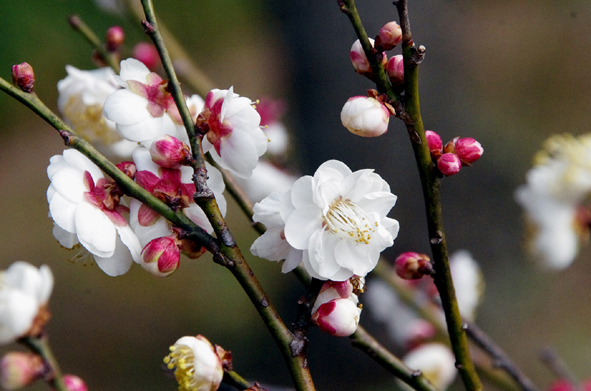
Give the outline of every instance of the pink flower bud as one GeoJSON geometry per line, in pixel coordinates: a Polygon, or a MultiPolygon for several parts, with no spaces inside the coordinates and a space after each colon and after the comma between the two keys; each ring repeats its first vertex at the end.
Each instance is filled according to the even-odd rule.
{"type": "MultiPolygon", "coordinates": [[[[359,40],[356,40],[352,46],[350,52],[350,58],[354,68],[356,72],[367,77],[371,79],[372,75],[372,72],[370,64],[366,56],[362,46],[359,40]]],[[[386,54],[382,52],[382,63],[384,67],[387,62],[387,58],[386,54]]],[[[372,46],[374,45],[374,39],[368,38],[372,46]]]]}
{"type": "Polygon", "coordinates": [[[399,87],[404,85],[404,70],[403,55],[398,55],[391,57],[386,66],[386,71],[392,84],[399,87]]]}
{"type": "Polygon", "coordinates": [[[116,52],[123,43],[125,39],[125,34],[122,28],[118,26],[112,26],[107,31],[105,40],[106,48],[109,52],[116,52]]]}
{"type": "Polygon", "coordinates": [[[143,268],[152,274],[159,277],[165,277],[173,273],[178,267],[180,263],[180,251],[174,234],[169,237],[161,237],[154,239],[147,244],[142,251],[141,256],[141,264],[143,268]]]}
{"type": "Polygon", "coordinates": [[[88,389],[85,383],[80,377],[71,374],[67,374],[63,376],[63,381],[68,391],[88,391],[88,389]]]}
{"type": "Polygon", "coordinates": [[[437,161],[437,166],[441,173],[446,176],[456,175],[460,170],[461,166],[461,162],[459,158],[456,154],[452,153],[443,153],[437,161]]]}
{"type": "Polygon", "coordinates": [[[116,165],[117,169],[118,168],[129,177],[132,179],[134,179],[137,172],[137,168],[134,162],[126,161],[125,161],[116,165]]]}
{"type": "Polygon", "coordinates": [[[337,298],[330,301],[319,306],[318,310],[312,314],[312,321],[317,324],[322,331],[334,336],[345,337],[353,334],[356,330],[359,321],[361,310],[354,302],[346,298],[337,298]]]}
{"type": "Polygon", "coordinates": [[[427,140],[427,144],[432,157],[436,159],[442,154],[443,147],[441,137],[435,132],[430,130],[426,130],[425,135],[427,140]]]}
{"type": "Polygon", "coordinates": [[[470,165],[481,157],[483,153],[483,148],[479,142],[472,138],[459,138],[455,143],[455,152],[461,160],[464,165],[470,165]]]}
{"type": "Polygon", "coordinates": [[[192,158],[189,147],[183,142],[174,137],[167,134],[163,137],[152,143],[150,150],[152,161],[162,167],[169,168],[179,168],[180,166],[189,164],[192,158]]]}
{"type": "Polygon", "coordinates": [[[376,49],[381,51],[390,50],[399,44],[402,40],[402,34],[401,27],[394,21],[392,21],[383,26],[380,30],[379,34],[376,38],[375,42],[376,49]]]}
{"type": "Polygon", "coordinates": [[[159,55],[156,48],[151,44],[144,42],[140,42],[134,47],[133,52],[133,57],[142,62],[147,67],[152,71],[156,69],[158,65],[160,60],[159,55]]]}
{"type": "Polygon", "coordinates": [[[17,65],[12,65],[12,73],[13,83],[17,86],[24,92],[31,93],[33,89],[35,81],[35,77],[33,69],[28,63],[24,62],[17,65]]]}
{"type": "Polygon", "coordinates": [[[429,275],[433,272],[433,268],[429,258],[427,255],[414,252],[405,252],[397,257],[394,264],[397,275],[401,278],[406,280],[419,279],[425,275],[429,275]]]}
{"type": "Polygon", "coordinates": [[[375,137],[380,136],[388,130],[388,125],[390,113],[386,106],[374,98],[362,96],[356,96],[349,99],[345,104],[341,112],[341,120],[343,125],[352,133],[363,137],[375,137]]]}
{"type": "Polygon", "coordinates": [[[44,370],[44,366],[43,359],[36,354],[20,352],[8,352],[0,361],[0,385],[2,389],[11,390],[23,388],[28,386],[43,376],[44,370]]]}

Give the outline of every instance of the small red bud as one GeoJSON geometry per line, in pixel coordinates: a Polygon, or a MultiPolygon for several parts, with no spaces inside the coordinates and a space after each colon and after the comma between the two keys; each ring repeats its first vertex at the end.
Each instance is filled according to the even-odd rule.
{"type": "Polygon", "coordinates": [[[388,23],[381,28],[377,37],[376,36],[375,45],[376,49],[380,51],[389,50],[393,49],[396,46],[402,41],[402,34],[401,27],[394,21],[388,23]]]}
{"type": "Polygon", "coordinates": [[[441,138],[436,132],[429,130],[425,131],[425,136],[427,140],[427,144],[432,157],[436,159],[442,154],[443,147],[441,138]]]}
{"type": "Polygon", "coordinates": [[[152,143],[150,150],[152,161],[162,167],[169,168],[178,168],[182,165],[190,164],[192,158],[190,148],[183,142],[174,137],[167,134],[163,137],[152,143]]]}
{"type": "Polygon", "coordinates": [[[133,57],[142,62],[147,67],[152,71],[156,69],[160,61],[158,52],[156,48],[151,44],[144,42],[140,42],[134,47],[133,52],[133,57]]]}
{"type": "Polygon", "coordinates": [[[399,277],[406,280],[419,279],[426,275],[432,274],[433,268],[429,258],[427,255],[414,252],[405,252],[397,257],[394,264],[395,270],[399,277]]]}
{"type": "Polygon", "coordinates": [[[437,166],[441,173],[446,176],[456,175],[460,170],[461,166],[461,162],[459,158],[456,154],[452,153],[443,153],[437,161],[437,166]]]}
{"type": "Polygon", "coordinates": [[[23,92],[32,93],[35,81],[35,77],[33,69],[28,63],[24,62],[17,65],[12,65],[12,73],[13,83],[20,88],[23,92]]]}
{"type": "Polygon", "coordinates": [[[403,55],[396,55],[391,57],[386,66],[386,71],[392,84],[399,87],[404,85],[404,70],[403,55]]]}
{"type": "Polygon", "coordinates": [[[124,43],[125,38],[125,34],[122,28],[118,26],[113,26],[108,29],[106,35],[105,41],[106,49],[110,52],[114,52],[118,50],[120,46],[124,43]]]}
{"type": "Polygon", "coordinates": [[[18,352],[9,352],[0,359],[0,385],[3,389],[10,390],[23,388],[28,386],[43,376],[45,368],[42,358],[38,355],[30,353],[18,352]]]}
{"type": "Polygon", "coordinates": [[[67,374],[63,376],[63,381],[65,386],[68,391],[88,391],[88,389],[85,383],[80,377],[71,374],[67,374]]]}
{"type": "Polygon", "coordinates": [[[479,142],[472,138],[459,138],[455,143],[455,152],[461,160],[463,164],[467,165],[471,164],[477,160],[482,156],[484,150],[479,142]]]}
{"type": "Polygon", "coordinates": [[[168,237],[161,237],[154,239],[147,244],[142,251],[141,256],[141,266],[146,270],[152,274],[159,277],[164,277],[173,273],[178,267],[180,263],[180,251],[177,243],[176,234],[168,237]]]}

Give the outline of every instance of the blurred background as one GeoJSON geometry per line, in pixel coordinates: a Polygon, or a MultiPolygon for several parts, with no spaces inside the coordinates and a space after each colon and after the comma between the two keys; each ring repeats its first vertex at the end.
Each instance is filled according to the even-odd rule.
{"type": "MultiPolygon", "coordinates": [[[[571,267],[559,273],[542,272],[524,255],[522,215],[512,196],[545,138],[554,133],[586,133],[591,122],[591,2],[578,0],[544,1],[408,0],[414,40],[428,49],[420,71],[420,88],[423,119],[427,128],[437,131],[445,142],[456,136],[477,138],[486,150],[480,162],[443,182],[444,216],[450,250],[468,249],[480,263],[487,285],[477,321],[544,390],[553,378],[539,360],[540,349],[552,345],[579,378],[590,378],[591,341],[590,248],[585,248],[571,267]]],[[[19,103],[0,93],[0,269],[17,260],[50,265],[57,280],[51,302],[53,317],[49,327],[53,348],[65,372],[80,375],[92,390],[174,390],[177,384],[162,373],[161,364],[169,346],[182,336],[199,334],[233,352],[235,369],[245,377],[266,384],[290,387],[290,380],[282,359],[264,325],[230,273],[205,256],[196,261],[184,260],[179,270],[167,279],[155,279],[136,266],[122,277],[110,278],[96,267],[68,262],[76,253],[63,250],[52,236],[45,193],[49,182],[45,173],[49,158],[64,149],[56,132],[19,103]]],[[[219,88],[234,86],[235,91],[252,99],[265,96],[286,101],[288,108],[284,121],[292,133],[293,168],[311,175],[324,160],[341,159],[354,170],[371,167],[389,182],[399,201],[389,216],[399,219],[402,228],[393,248],[385,254],[393,258],[403,251],[429,252],[424,208],[417,170],[403,123],[392,118],[388,134],[377,139],[359,139],[341,126],[339,112],[350,96],[363,95],[372,84],[352,70],[348,54],[356,35],[335,1],[206,0],[198,1],[155,1],[157,14],[219,88]]],[[[108,12],[89,0],[0,1],[0,76],[10,80],[10,66],[27,60],[35,69],[37,94],[50,108],[57,110],[57,82],[65,76],[65,64],[93,70],[89,45],[69,27],[66,17],[76,13],[102,37],[109,26],[122,25],[127,35],[126,52],[139,41],[148,41],[136,19],[123,12],[108,12]]],[[[332,338],[313,329],[310,335],[309,362],[318,390],[385,390],[397,387],[391,376],[344,339],[332,338]]],[[[227,220],[257,275],[287,323],[295,319],[296,300],[305,292],[293,276],[280,274],[280,265],[252,257],[248,250],[255,236],[233,203],[227,220]]],[[[359,1],[357,6],[369,35],[374,37],[383,24],[398,17],[390,1],[359,1]]],[[[371,307],[363,313],[361,323],[381,338],[387,346],[393,346],[382,326],[371,322],[371,307]]],[[[452,388],[462,389],[458,380],[452,388]]]]}

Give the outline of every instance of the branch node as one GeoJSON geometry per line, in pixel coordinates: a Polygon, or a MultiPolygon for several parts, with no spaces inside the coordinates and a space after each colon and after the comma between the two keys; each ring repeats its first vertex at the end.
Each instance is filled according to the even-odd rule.
{"type": "Polygon", "coordinates": [[[151,35],[155,33],[155,27],[149,22],[145,20],[142,20],[141,23],[144,28],[144,33],[147,35],[151,35]]]}
{"type": "Polygon", "coordinates": [[[417,65],[421,63],[424,59],[426,49],[425,46],[421,45],[417,48],[413,47],[411,49],[412,52],[411,55],[411,59],[410,59],[412,64],[417,65]]]}
{"type": "Polygon", "coordinates": [[[422,371],[420,370],[416,370],[412,372],[411,375],[414,378],[416,378],[422,375],[422,371]]]}
{"type": "Polygon", "coordinates": [[[260,302],[261,306],[265,307],[265,308],[269,306],[269,302],[267,297],[265,295],[261,300],[260,302]]]}

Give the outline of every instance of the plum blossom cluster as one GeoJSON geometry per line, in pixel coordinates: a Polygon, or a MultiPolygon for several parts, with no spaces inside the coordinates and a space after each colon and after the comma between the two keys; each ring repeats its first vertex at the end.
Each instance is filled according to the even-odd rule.
{"type": "Polygon", "coordinates": [[[352,172],[342,161],[330,160],[321,165],[313,176],[304,176],[297,180],[291,189],[283,194],[276,192],[255,205],[253,221],[264,223],[268,231],[255,241],[250,249],[253,254],[273,261],[285,260],[282,270],[285,274],[302,263],[311,276],[322,280],[345,281],[355,275],[363,277],[376,266],[381,251],[393,245],[399,229],[398,221],[386,216],[396,202],[396,196],[391,193],[389,185],[378,175],[369,169],[352,172]]]}
{"type": "MultiPolygon", "coordinates": [[[[445,318],[439,302],[439,295],[432,279],[416,279],[412,272],[413,266],[429,262],[427,255],[407,252],[397,258],[390,278],[403,278],[399,282],[404,289],[410,292],[416,303],[433,314],[435,319],[439,319],[439,325],[434,325],[419,317],[387,283],[381,280],[370,280],[366,294],[367,307],[374,318],[385,324],[394,342],[409,352],[403,361],[411,368],[421,370],[429,380],[440,389],[446,389],[455,377],[454,357],[449,348],[443,345],[429,342],[437,333],[436,327],[445,328],[445,318]]],[[[450,256],[450,265],[460,312],[463,319],[473,321],[484,290],[483,278],[479,266],[467,250],[460,250],[450,256]]]]}
{"type": "Polygon", "coordinates": [[[457,174],[460,170],[462,166],[470,166],[481,157],[484,151],[480,143],[472,138],[462,138],[456,137],[443,146],[441,138],[435,131],[427,130],[425,134],[427,140],[427,144],[432,158],[441,174],[445,176],[449,176],[457,174]]]}
{"type": "Polygon", "coordinates": [[[569,134],[551,136],[544,144],[544,149],[536,155],[534,166],[526,175],[526,183],[516,190],[515,197],[520,206],[524,209],[527,223],[530,227],[529,231],[528,248],[535,260],[545,267],[556,270],[568,267],[574,260],[578,253],[580,244],[588,238],[591,215],[586,205],[591,189],[591,134],[586,134],[576,137],[569,134]]]}
{"type": "MultiPolygon", "coordinates": [[[[378,97],[376,92],[367,97],[357,96],[348,99],[341,112],[341,122],[351,133],[364,137],[376,137],[385,133],[388,128],[389,116],[395,114],[394,108],[388,104],[386,97],[378,97]]],[[[375,40],[370,38],[369,41],[376,53],[376,57],[386,71],[394,88],[402,91],[404,83],[404,68],[402,55],[395,55],[389,61],[385,52],[394,48],[402,41],[402,32],[400,27],[396,22],[392,21],[383,26],[375,40]]],[[[356,72],[373,80],[374,75],[369,61],[360,41],[356,40],[350,50],[350,59],[356,72]]]]}

